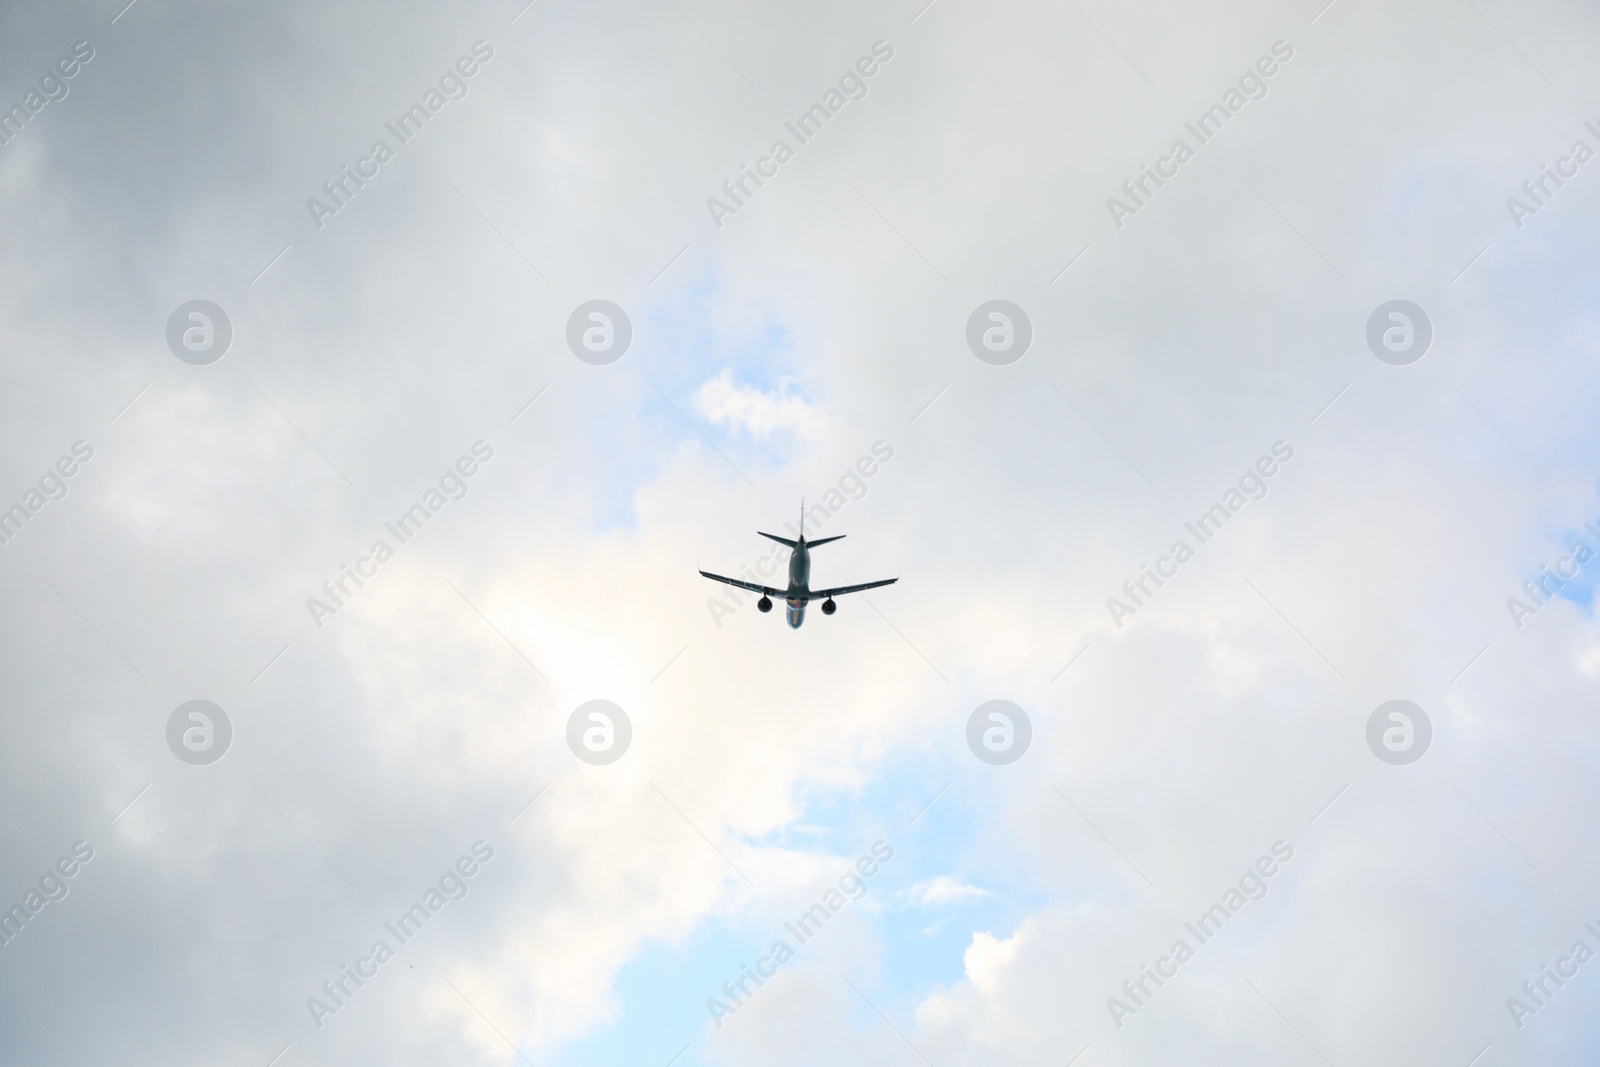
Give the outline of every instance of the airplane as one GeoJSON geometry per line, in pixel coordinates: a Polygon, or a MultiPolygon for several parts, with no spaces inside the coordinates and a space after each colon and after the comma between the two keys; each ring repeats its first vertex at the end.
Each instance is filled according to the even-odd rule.
{"type": "Polygon", "coordinates": [[[810,549],[841,539],[846,535],[837,535],[808,542],[804,535],[805,510],[802,500],[800,534],[798,541],[758,531],[759,535],[791,548],[788,589],[777,589],[700,570],[701,576],[763,595],[756,605],[762,613],[771,611],[774,597],[785,600],[787,605],[787,623],[796,630],[802,625],[808,601],[822,599],[822,613],[832,616],[837,609],[833,597],[893,584],[898,578],[819,590],[809,589],[810,565],[810,549]]]}

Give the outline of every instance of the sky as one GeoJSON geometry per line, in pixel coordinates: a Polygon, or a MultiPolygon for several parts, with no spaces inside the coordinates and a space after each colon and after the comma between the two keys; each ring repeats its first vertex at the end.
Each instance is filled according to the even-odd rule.
{"type": "Polygon", "coordinates": [[[772,1065],[1543,1064],[1591,1062],[1600,1047],[1600,692],[1597,299],[1600,208],[1600,12],[1570,0],[1227,0],[1201,5],[1052,0],[839,3],[70,0],[0,5],[0,576],[6,632],[0,655],[0,1060],[41,1065],[772,1065]],[[696,572],[776,574],[805,501],[807,536],[849,535],[814,554],[813,588],[898,577],[794,628],[696,572]]]}

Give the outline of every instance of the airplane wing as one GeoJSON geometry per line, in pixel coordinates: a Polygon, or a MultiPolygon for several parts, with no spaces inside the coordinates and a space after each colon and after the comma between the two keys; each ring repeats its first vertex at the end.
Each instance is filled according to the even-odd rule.
{"type": "Polygon", "coordinates": [[[699,573],[703,576],[727,584],[771,597],[782,599],[788,595],[786,591],[723,576],[701,570],[699,573]]]}
{"type": "Polygon", "coordinates": [[[814,599],[827,598],[884,586],[895,583],[899,578],[889,579],[854,585],[811,591],[810,596],[814,599]]]}

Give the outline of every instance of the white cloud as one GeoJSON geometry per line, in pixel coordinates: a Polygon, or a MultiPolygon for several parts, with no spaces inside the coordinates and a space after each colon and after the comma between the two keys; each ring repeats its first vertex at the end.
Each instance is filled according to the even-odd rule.
{"type": "Polygon", "coordinates": [[[693,399],[695,409],[714,424],[741,430],[760,439],[768,439],[780,433],[790,433],[803,440],[819,440],[825,429],[825,419],[818,409],[803,398],[792,394],[793,378],[781,378],[771,392],[734,382],[730,370],[726,368],[697,387],[693,399]]]}
{"type": "Polygon", "coordinates": [[[949,904],[957,904],[994,895],[990,891],[968,884],[948,875],[941,875],[934,878],[921,881],[901,893],[905,898],[919,905],[936,907],[949,904]]]}

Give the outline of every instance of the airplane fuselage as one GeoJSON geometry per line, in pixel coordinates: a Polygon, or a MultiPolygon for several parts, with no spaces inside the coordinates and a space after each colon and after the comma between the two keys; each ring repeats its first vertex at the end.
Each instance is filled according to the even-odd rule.
{"type": "Polygon", "coordinates": [[[787,610],[787,621],[791,628],[797,629],[803,624],[806,606],[810,597],[809,585],[810,563],[809,550],[802,539],[792,551],[789,567],[789,580],[786,598],[787,610]]]}

